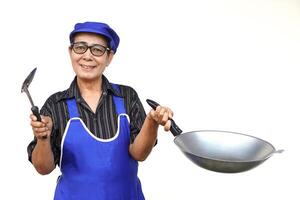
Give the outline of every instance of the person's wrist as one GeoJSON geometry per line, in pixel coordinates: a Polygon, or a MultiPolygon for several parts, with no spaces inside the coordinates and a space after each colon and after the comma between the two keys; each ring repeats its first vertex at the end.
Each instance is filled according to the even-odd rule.
{"type": "Polygon", "coordinates": [[[147,121],[148,119],[148,121],[151,125],[156,126],[158,127],[159,125],[156,120],[152,117],[150,113],[149,112],[146,118],[147,121]]]}
{"type": "Polygon", "coordinates": [[[43,135],[45,136],[38,136],[37,139],[39,142],[47,142],[51,139],[48,138],[51,138],[47,135],[43,135]]]}

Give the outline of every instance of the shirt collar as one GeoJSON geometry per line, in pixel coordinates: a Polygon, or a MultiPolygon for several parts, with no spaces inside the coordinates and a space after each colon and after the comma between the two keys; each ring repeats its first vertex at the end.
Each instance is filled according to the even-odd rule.
{"type": "MultiPolygon", "coordinates": [[[[75,77],[70,85],[70,86],[68,89],[61,93],[62,94],[58,97],[57,102],[63,100],[74,98],[76,99],[76,101],[80,102],[82,98],[77,84],[77,76],[75,76],[75,77]]],[[[107,96],[105,95],[110,94],[117,96],[122,97],[124,96],[118,91],[114,89],[108,79],[103,75],[102,76],[102,82],[103,96],[107,96]]]]}

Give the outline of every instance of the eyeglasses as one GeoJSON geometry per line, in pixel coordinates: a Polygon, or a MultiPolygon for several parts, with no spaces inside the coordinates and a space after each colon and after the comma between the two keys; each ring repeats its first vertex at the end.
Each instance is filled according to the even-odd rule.
{"type": "Polygon", "coordinates": [[[83,54],[88,50],[86,49],[90,49],[90,51],[94,56],[98,56],[98,57],[103,55],[106,51],[110,51],[110,48],[103,46],[99,44],[95,44],[89,45],[85,42],[76,42],[71,44],[71,47],[74,52],[78,54],[83,54]]]}

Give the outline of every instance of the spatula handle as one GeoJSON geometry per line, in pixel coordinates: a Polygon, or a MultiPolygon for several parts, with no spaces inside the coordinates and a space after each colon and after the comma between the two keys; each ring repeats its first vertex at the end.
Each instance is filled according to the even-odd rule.
{"type": "Polygon", "coordinates": [[[31,109],[32,113],[37,117],[37,121],[41,122],[41,117],[39,113],[39,108],[36,106],[32,106],[31,109]]]}
{"type": "MultiPolygon", "coordinates": [[[[170,122],[171,120],[171,125],[170,130],[173,135],[176,136],[180,135],[182,132],[182,131],[178,126],[173,119],[169,118],[170,122]]],[[[156,102],[152,100],[148,99],[146,101],[155,111],[156,109],[156,107],[160,105],[156,102]]]]}
{"type": "MultiPolygon", "coordinates": [[[[31,109],[33,114],[37,117],[37,121],[41,122],[41,117],[39,112],[39,108],[36,106],[32,106],[31,109]]],[[[41,137],[44,139],[47,139],[47,135],[41,137]]]]}

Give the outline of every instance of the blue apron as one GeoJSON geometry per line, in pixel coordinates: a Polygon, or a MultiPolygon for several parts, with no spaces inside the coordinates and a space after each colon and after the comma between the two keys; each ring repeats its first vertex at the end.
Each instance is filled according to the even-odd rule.
{"type": "Polygon", "coordinates": [[[109,139],[102,139],[98,138],[91,133],[79,117],[75,99],[67,100],[68,109],[70,117],[62,140],[61,149],[61,154],[60,167],[62,174],[59,179],[56,187],[54,199],[57,200],[144,200],[140,182],[137,176],[138,164],[129,154],[130,136],[129,120],[124,107],[124,100],[119,97],[113,96],[114,102],[118,116],[118,130],[115,136],[109,139]]]}

